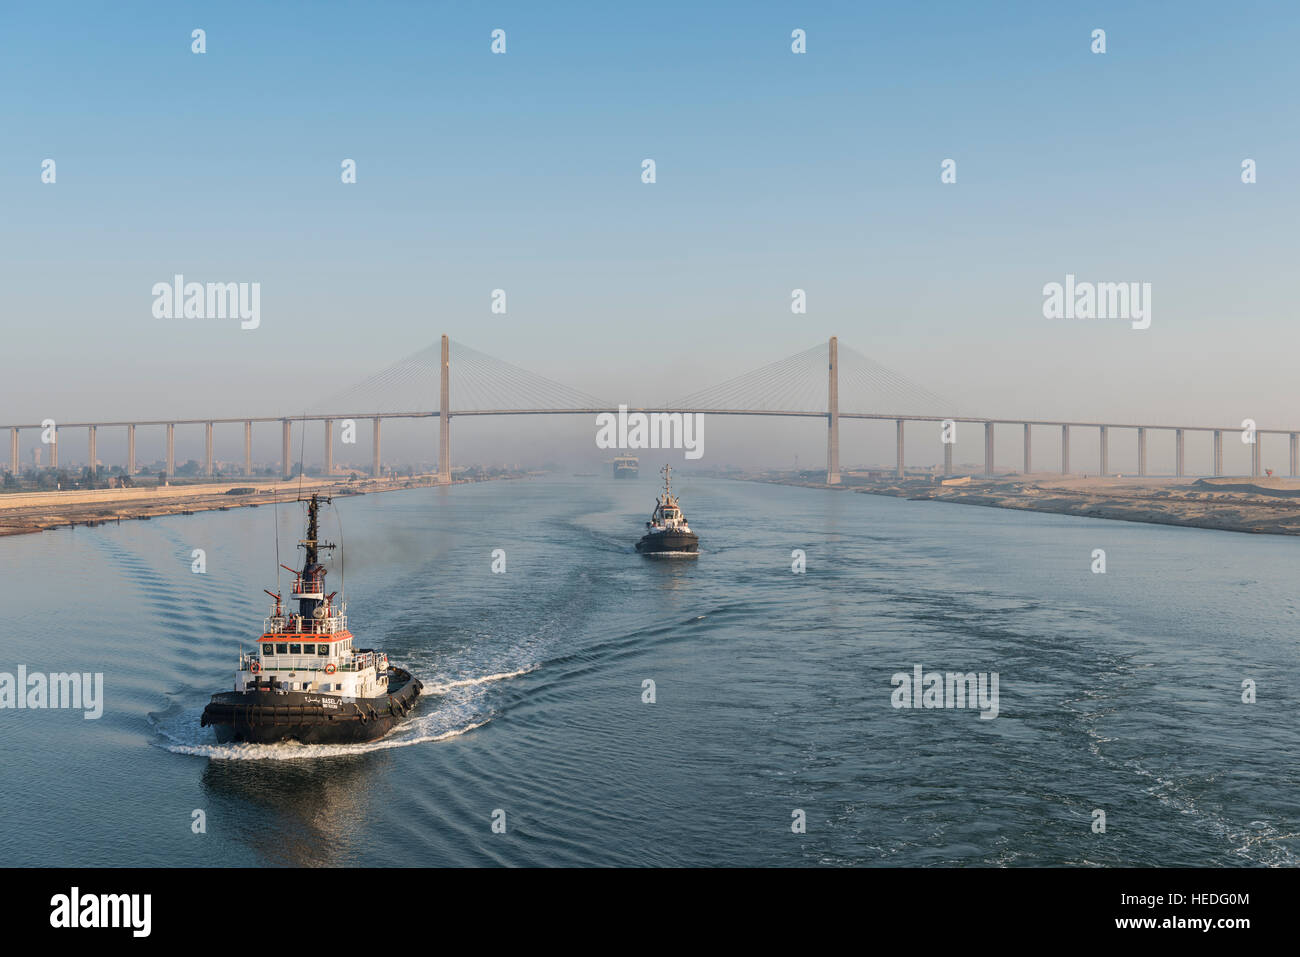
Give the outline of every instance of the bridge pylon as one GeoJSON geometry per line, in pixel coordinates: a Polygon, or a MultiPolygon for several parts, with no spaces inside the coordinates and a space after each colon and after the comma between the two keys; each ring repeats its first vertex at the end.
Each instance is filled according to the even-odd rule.
{"type": "Polygon", "coordinates": [[[441,363],[439,417],[440,436],[438,466],[438,484],[447,484],[451,483],[450,456],[449,380],[450,376],[449,349],[449,337],[444,334],[441,338],[441,363]]]}
{"type": "Polygon", "coordinates": [[[832,336],[829,341],[828,394],[828,436],[827,459],[827,485],[838,485],[841,481],[839,462],[839,421],[838,398],[838,350],[837,337],[832,336]]]}

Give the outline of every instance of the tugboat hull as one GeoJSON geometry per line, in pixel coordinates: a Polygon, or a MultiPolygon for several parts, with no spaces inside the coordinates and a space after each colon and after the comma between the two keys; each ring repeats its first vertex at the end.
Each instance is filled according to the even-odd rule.
{"type": "Polygon", "coordinates": [[[665,532],[651,533],[644,535],[636,545],[636,551],[648,555],[697,555],[699,546],[698,537],[695,533],[669,530],[665,532]]]}
{"type": "Polygon", "coordinates": [[[404,669],[390,668],[388,673],[391,692],[380,697],[346,700],[340,696],[309,692],[291,692],[272,690],[220,693],[213,696],[201,718],[201,726],[212,726],[219,743],[253,743],[266,744],[293,741],[310,744],[337,744],[362,743],[378,739],[392,729],[413,707],[424,686],[404,669]]]}

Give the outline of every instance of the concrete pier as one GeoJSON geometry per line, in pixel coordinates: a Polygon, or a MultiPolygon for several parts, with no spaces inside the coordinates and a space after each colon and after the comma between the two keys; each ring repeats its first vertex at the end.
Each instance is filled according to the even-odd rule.
{"type": "Polygon", "coordinates": [[[372,477],[376,478],[380,477],[381,465],[381,421],[380,417],[374,417],[373,422],[373,452],[372,477]]]}
{"type": "Polygon", "coordinates": [[[901,478],[904,476],[904,420],[899,418],[896,422],[896,477],[901,478]]]}
{"type": "Polygon", "coordinates": [[[829,344],[828,384],[828,428],[827,461],[827,485],[839,485],[841,481],[839,463],[839,421],[838,398],[838,344],[837,337],[830,337],[829,344]]]}
{"type": "Polygon", "coordinates": [[[133,423],[127,426],[127,474],[132,475],[136,474],[136,450],[135,446],[136,432],[136,427],[133,423]]]}
{"type": "Polygon", "coordinates": [[[449,391],[450,364],[449,359],[449,338],[444,334],[441,338],[441,365],[439,415],[440,441],[439,443],[438,478],[439,483],[451,483],[450,455],[450,419],[449,406],[450,402],[449,391]]]}
{"type": "Polygon", "coordinates": [[[252,420],[245,420],[244,449],[244,476],[251,477],[253,473],[252,466],[252,420]]]}
{"type": "Polygon", "coordinates": [[[1061,468],[1062,474],[1070,474],[1070,438],[1068,425],[1061,425],[1061,468]]]}
{"type": "Polygon", "coordinates": [[[1099,427],[1099,438],[1100,442],[1099,451],[1099,475],[1104,477],[1109,473],[1108,452],[1108,427],[1104,425],[1099,427]]]}

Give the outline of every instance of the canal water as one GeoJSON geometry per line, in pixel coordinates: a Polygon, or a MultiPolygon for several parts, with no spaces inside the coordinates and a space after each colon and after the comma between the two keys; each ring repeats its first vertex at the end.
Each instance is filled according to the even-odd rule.
{"type": "Polygon", "coordinates": [[[290,503],[0,539],[0,671],[103,673],[103,717],[90,721],[74,710],[0,710],[0,865],[1294,865],[1300,845],[1300,656],[1297,647],[1300,541],[692,477],[685,469],[674,484],[704,550],[696,560],[653,560],[633,552],[657,490],[652,479],[543,478],[340,498],[322,531],[345,546],[329,580],[345,585],[352,631],[419,675],[428,691],[409,721],[378,743],[336,747],[218,745],[198,720],[209,695],[230,685],[238,651],[260,632],[279,560],[295,565],[303,506],[290,503]],[[998,675],[997,717],[975,708],[900,708],[893,675],[927,672],[998,675]],[[206,573],[193,573],[194,550],[204,550],[206,573]],[[1105,550],[1106,572],[1094,573],[1094,550],[1105,550]],[[495,549],[504,550],[505,572],[492,572],[495,549]]]}

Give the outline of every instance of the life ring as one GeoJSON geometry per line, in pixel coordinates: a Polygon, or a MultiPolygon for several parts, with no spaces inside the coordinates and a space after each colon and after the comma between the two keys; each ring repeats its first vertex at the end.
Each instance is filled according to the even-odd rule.
{"type": "Polygon", "coordinates": [[[334,674],[337,669],[335,663],[329,662],[325,667],[324,671],[328,674],[334,674]]]}
{"type": "Polygon", "coordinates": [[[250,672],[255,674],[261,671],[261,667],[259,661],[253,661],[250,665],[250,672]]]}

